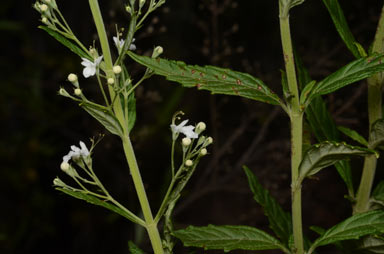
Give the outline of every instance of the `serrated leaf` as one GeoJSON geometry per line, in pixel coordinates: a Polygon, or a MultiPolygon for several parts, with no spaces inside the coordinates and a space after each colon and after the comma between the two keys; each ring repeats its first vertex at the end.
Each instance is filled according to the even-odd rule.
{"type": "Polygon", "coordinates": [[[342,126],[338,126],[337,129],[347,136],[359,143],[365,146],[368,146],[368,141],[357,132],[353,130],[342,126]]]}
{"type": "Polygon", "coordinates": [[[369,147],[373,149],[375,149],[380,146],[384,144],[384,119],[379,119],[381,120],[378,120],[372,125],[370,135],[370,142],[369,147]]]}
{"type": "Polygon", "coordinates": [[[142,250],[136,245],[131,241],[128,242],[129,252],[131,254],[144,254],[146,253],[142,250]]]}
{"type": "MultiPolygon", "coordinates": [[[[322,142],[326,140],[340,141],[339,137],[339,133],[333,120],[329,112],[328,111],[325,103],[321,96],[317,96],[319,97],[314,98],[309,105],[305,107],[306,118],[310,126],[318,141],[322,142]]],[[[348,188],[349,194],[352,198],[354,195],[354,189],[351,169],[350,165],[348,161],[340,161],[335,164],[336,169],[348,188]]],[[[297,67],[298,81],[301,88],[306,84],[310,84],[311,78],[307,70],[303,64],[301,59],[299,55],[294,50],[295,56],[295,62],[297,67]]]]}
{"type": "Polygon", "coordinates": [[[251,171],[247,166],[242,166],[247,176],[248,181],[250,188],[254,195],[254,199],[263,207],[265,215],[267,216],[270,224],[270,227],[274,232],[283,242],[283,243],[288,244],[289,239],[292,233],[292,220],[290,214],[284,211],[275,199],[271,196],[267,190],[262,187],[257,178],[251,171]]]}
{"type": "Polygon", "coordinates": [[[122,209],[106,201],[101,200],[98,198],[81,192],[75,191],[69,189],[57,187],[56,189],[65,193],[75,198],[83,200],[94,205],[97,205],[103,207],[112,211],[124,217],[133,222],[136,222],[136,218],[127,213],[122,209]]]}
{"type": "Polygon", "coordinates": [[[260,80],[248,74],[234,71],[228,69],[211,66],[207,66],[187,65],[183,62],[170,60],[159,58],[154,59],[146,56],[140,56],[132,52],[128,52],[129,56],[136,61],[152,70],[155,74],[163,76],[168,80],[177,82],[186,87],[197,87],[198,89],[207,90],[215,94],[222,94],[239,96],[276,105],[281,104],[279,97],[274,93],[260,80]]]}
{"type": "Polygon", "coordinates": [[[73,52],[79,56],[84,58],[91,59],[89,60],[93,59],[85,52],[79,47],[73,43],[68,39],[56,31],[53,30],[48,27],[44,26],[39,26],[39,28],[45,31],[50,35],[53,37],[62,44],[68,48],[73,52]]]}
{"type": "Polygon", "coordinates": [[[352,84],[356,82],[369,77],[376,73],[384,70],[383,55],[375,56],[363,57],[352,62],[343,67],[330,75],[318,83],[312,90],[310,95],[308,99],[309,101],[316,97],[316,96],[328,94],[333,92],[348,85],[352,84]]]}
{"type": "Polygon", "coordinates": [[[328,230],[314,242],[308,252],[308,254],[311,254],[317,247],[345,240],[358,239],[363,236],[368,235],[379,234],[384,233],[384,210],[375,210],[364,213],[357,214],[334,226],[328,230]]]}
{"type": "Polygon", "coordinates": [[[280,249],[289,254],[289,252],[277,239],[258,229],[247,226],[218,226],[210,225],[206,227],[198,227],[190,226],[186,229],[174,231],[174,235],[178,238],[187,246],[201,247],[205,249],[220,249],[225,251],[229,251],[237,249],[246,250],[265,250],[280,249]]]}
{"type": "Polygon", "coordinates": [[[85,102],[83,102],[79,105],[92,116],[99,122],[109,131],[113,134],[117,135],[121,137],[124,135],[123,130],[119,122],[115,116],[107,109],[106,108],[98,107],[92,104],[89,104],[85,102]]]}
{"type": "Polygon", "coordinates": [[[313,145],[305,154],[299,167],[299,179],[302,181],[305,177],[310,176],[315,174],[324,168],[332,165],[341,160],[347,159],[352,156],[363,156],[371,154],[375,154],[375,151],[365,148],[348,145],[344,143],[330,142],[324,142],[319,144],[313,145]]]}
{"type": "Polygon", "coordinates": [[[329,13],[332,19],[337,31],[347,47],[356,58],[358,58],[363,55],[360,54],[359,50],[356,46],[356,42],[354,37],[348,26],[348,24],[346,20],[342,10],[339,4],[338,0],[323,0],[323,2],[328,10],[329,13]]]}

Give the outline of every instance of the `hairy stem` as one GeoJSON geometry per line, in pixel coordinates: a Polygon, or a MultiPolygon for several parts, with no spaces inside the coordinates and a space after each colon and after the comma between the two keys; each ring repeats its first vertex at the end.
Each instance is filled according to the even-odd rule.
{"type": "Polygon", "coordinates": [[[297,82],[291,38],[289,22],[289,16],[281,14],[280,17],[280,30],[286,71],[289,91],[291,96],[289,103],[290,109],[289,111],[291,127],[291,166],[292,210],[292,218],[295,253],[300,254],[304,253],[302,225],[301,189],[301,184],[299,180],[299,167],[302,157],[303,113],[300,106],[299,99],[299,92],[297,82]]]}
{"type": "MultiPolygon", "coordinates": [[[[361,179],[356,199],[356,203],[354,207],[354,213],[360,213],[365,212],[369,210],[370,206],[369,202],[373,184],[376,168],[377,162],[377,158],[373,155],[365,157],[364,165],[361,179]]],[[[368,107],[369,129],[371,130],[372,125],[378,120],[382,118],[382,93],[383,77],[383,73],[378,73],[368,79],[368,107]]],[[[372,53],[384,53],[384,6],[383,6],[379,22],[377,28],[372,48],[372,53]]]]}

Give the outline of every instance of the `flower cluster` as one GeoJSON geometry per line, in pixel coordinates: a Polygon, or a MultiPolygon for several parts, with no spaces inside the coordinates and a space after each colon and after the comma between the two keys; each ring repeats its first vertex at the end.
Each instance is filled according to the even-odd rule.
{"type": "Polygon", "coordinates": [[[80,144],[80,148],[74,145],[71,146],[71,149],[67,155],[63,156],[63,160],[60,166],[60,168],[64,171],[68,170],[70,168],[69,161],[71,159],[76,161],[80,159],[86,159],[90,154],[90,153],[84,142],[80,141],[79,144],[80,144]]]}

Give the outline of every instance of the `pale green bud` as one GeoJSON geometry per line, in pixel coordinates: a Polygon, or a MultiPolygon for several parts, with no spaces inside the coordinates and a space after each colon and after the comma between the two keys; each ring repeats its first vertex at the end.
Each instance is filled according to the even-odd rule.
{"type": "Polygon", "coordinates": [[[119,65],[113,67],[113,72],[116,74],[120,74],[122,70],[121,66],[119,65]]]}
{"type": "Polygon", "coordinates": [[[156,46],[152,54],[152,58],[156,58],[162,54],[163,52],[163,48],[161,46],[157,46],[157,48],[156,46]]]}
{"type": "Polygon", "coordinates": [[[191,143],[192,142],[190,138],[186,137],[182,139],[182,145],[185,146],[189,146],[191,143]]]}
{"type": "Polygon", "coordinates": [[[48,19],[46,17],[42,17],[41,22],[45,24],[49,23],[48,22],[48,19]]]}
{"type": "Polygon", "coordinates": [[[185,162],[185,166],[189,167],[193,165],[193,161],[191,160],[186,160],[185,162]]]}
{"type": "Polygon", "coordinates": [[[213,143],[213,138],[212,137],[208,137],[206,141],[207,142],[207,146],[208,145],[213,143]]]}
{"type": "Polygon", "coordinates": [[[139,8],[141,9],[144,5],[146,1],[144,0],[139,0],[139,8]]]}
{"type": "Polygon", "coordinates": [[[74,92],[76,96],[80,96],[82,94],[82,90],[80,88],[76,88],[74,91],[74,92]]]}
{"type": "Polygon", "coordinates": [[[41,4],[40,6],[40,10],[43,12],[45,12],[49,9],[48,5],[44,4],[41,4]]]}
{"type": "Polygon", "coordinates": [[[59,94],[66,97],[70,97],[71,99],[71,95],[63,88],[60,88],[59,90],[59,94]]]}
{"type": "Polygon", "coordinates": [[[53,185],[56,186],[61,187],[65,187],[67,186],[62,180],[57,177],[53,180],[53,185]]]}
{"type": "Polygon", "coordinates": [[[115,82],[114,78],[108,78],[107,82],[109,85],[113,85],[115,82]]]}
{"type": "Polygon", "coordinates": [[[76,74],[70,73],[68,76],[68,81],[72,82],[73,83],[77,82],[78,80],[78,78],[76,74]]]}
{"type": "Polygon", "coordinates": [[[126,6],[126,8],[125,8],[127,12],[131,14],[131,7],[130,6],[126,6]]]}
{"type": "Polygon", "coordinates": [[[205,156],[207,153],[207,149],[203,148],[202,150],[201,148],[200,154],[201,156],[205,156]]]}
{"type": "Polygon", "coordinates": [[[198,135],[199,134],[205,130],[206,128],[206,124],[203,122],[199,122],[196,126],[195,131],[198,135]]]}
{"type": "Polygon", "coordinates": [[[67,162],[62,162],[60,166],[61,170],[66,171],[68,171],[70,167],[69,163],[67,162]]]}

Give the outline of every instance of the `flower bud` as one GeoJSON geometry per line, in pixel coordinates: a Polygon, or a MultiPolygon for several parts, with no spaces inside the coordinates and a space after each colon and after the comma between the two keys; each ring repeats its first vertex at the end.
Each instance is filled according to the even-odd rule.
{"type": "Polygon", "coordinates": [[[185,146],[189,146],[191,143],[191,139],[187,137],[186,137],[182,139],[182,145],[185,146]]]}
{"type": "Polygon", "coordinates": [[[129,13],[131,14],[131,7],[130,6],[126,6],[125,10],[129,13]]]}
{"type": "Polygon", "coordinates": [[[213,142],[213,138],[212,137],[208,137],[206,140],[207,145],[214,143],[213,142]]]}
{"type": "Polygon", "coordinates": [[[48,19],[46,17],[42,17],[41,20],[42,23],[47,24],[48,23],[48,19]]]}
{"type": "Polygon", "coordinates": [[[191,160],[186,160],[185,162],[185,166],[189,167],[193,165],[193,161],[191,160]]]}
{"type": "Polygon", "coordinates": [[[113,72],[116,74],[120,74],[122,70],[122,69],[120,65],[117,65],[113,67],[113,72]]]}
{"type": "Polygon", "coordinates": [[[200,122],[196,125],[195,130],[195,131],[198,135],[199,134],[205,130],[206,128],[206,124],[204,122],[200,122]]]}
{"type": "Polygon", "coordinates": [[[48,6],[46,4],[42,4],[39,6],[41,11],[44,12],[46,12],[48,10],[48,6]]]}
{"type": "Polygon", "coordinates": [[[65,187],[67,186],[62,180],[57,177],[53,180],[53,185],[56,186],[61,187],[65,187]]]}
{"type": "Polygon", "coordinates": [[[107,82],[109,85],[113,85],[115,81],[114,78],[108,78],[107,82]]]}
{"type": "Polygon", "coordinates": [[[69,97],[71,98],[71,96],[64,88],[60,88],[59,90],[59,94],[62,96],[69,97]]]}
{"type": "Polygon", "coordinates": [[[82,94],[82,90],[80,88],[76,88],[74,91],[74,92],[76,96],[80,96],[82,94]]]}
{"type": "Polygon", "coordinates": [[[157,48],[156,46],[152,54],[152,58],[156,58],[163,53],[163,48],[161,46],[157,46],[157,48]]]}
{"type": "Polygon", "coordinates": [[[60,166],[61,170],[65,171],[69,170],[70,166],[69,163],[65,162],[62,162],[60,166]]]}
{"type": "Polygon", "coordinates": [[[205,156],[207,153],[207,149],[203,148],[202,150],[201,148],[200,154],[201,156],[205,156]]]}
{"type": "Polygon", "coordinates": [[[76,74],[70,73],[68,76],[68,81],[72,82],[73,83],[78,81],[78,78],[76,74]]]}
{"type": "Polygon", "coordinates": [[[144,5],[146,1],[144,0],[139,0],[139,8],[141,9],[144,5]]]}

